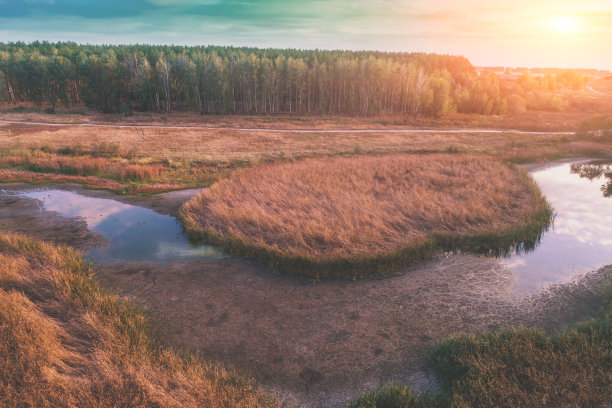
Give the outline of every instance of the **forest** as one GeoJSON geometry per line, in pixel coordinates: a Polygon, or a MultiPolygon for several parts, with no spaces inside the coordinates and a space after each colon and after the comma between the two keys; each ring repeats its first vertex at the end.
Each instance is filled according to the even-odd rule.
{"type": "Polygon", "coordinates": [[[439,117],[451,112],[486,114],[520,113],[529,110],[561,111],[568,107],[559,92],[564,89],[577,90],[585,87],[588,77],[572,70],[563,70],[556,74],[534,75],[523,73],[515,79],[509,79],[487,70],[480,72],[464,57],[419,53],[392,53],[369,51],[340,51],[242,48],[209,46],[99,45],[79,45],[74,42],[0,43],[0,103],[49,105],[51,111],[57,106],[85,106],[105,113],[160,112],[194,112],[202,114],[278,114],[370,116],[439,117]]]}

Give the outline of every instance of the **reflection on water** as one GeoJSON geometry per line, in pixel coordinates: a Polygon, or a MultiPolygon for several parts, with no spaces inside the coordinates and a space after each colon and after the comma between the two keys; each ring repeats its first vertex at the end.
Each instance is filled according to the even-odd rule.
{"type": "MultiPolygon", "coordinates": [[[[513,256],[502,261],[517,274],[516,289],[521,292],[530,292],[541,288],[547,284],[565,282],[597,267],[612,263],[612,199],[602,196],[602,188],[596,177],[589,177],[585,174],[593,175],[595,169],[581,163],[580,166],[563,164],[533,172],[533,176],[555,211],[556,216],[553,227],[542,236],[540,244],[533,252],[513,256]]],[[[605,175],[607,170],[601,169],[601,175],[605,175]]]]}
{"type": "MultiPolygon", "coordinates": [[[[532,175],[555,210],[556,216],[553,227],[542,235],[540,243],[532,252],[516,254],[501,260],[516,276],[514,289],[520,293],[529,293],[540,289],[548,284],[566,282],[597,267],[612,263],[612,199],[601,186],[601,177],[611,179],[605,186],[612,185],[612,172],[609,165],[599,162],[586,163],[562,164],[534,172],[532,175]]],[[[149,209],[126,204],[110,199],[87,197],[74,192],[49,189],[25,191],[18,194],[37,200],[42,209],[56,212],[65,217],[79,217],[85,220],[89,229],[103,234],[113,245],[107,248],[94,248],[87,254],[90,259],[100,262],[125,261],[149,261],[161,263],[170,262],[192,257],[224,257],[223,252],[211,246],[190,243],[184,234],[178,221],[173,217],[157,213],[149,209]]]]}
{"type": "Polygon", "coordinates": [[[609,162],[603,161],[592,161],[594,162],[572,164],[571,168],[571,172],[578,175],[583,178],[591,180],[604,178],[605,183],[601,187],[600,189],[603,193],[604,197],[612,197],[612,168],[609,162]]]}
{"type": "Polygon", "coordinates": [[[110,199],[88,197],[70,191],[44,190],[23,191],[22,196],[38,200],[43,210],[56,212],[65,217],[79,217],[85,220],[89,229],[101,233],[111,242],[112,246],[105,248],[94,248],[87,253],[88,258],[98,262],[131,261],[169,262],[192,257],[223,257],[222,252],[212,246],[190,243],[183,233],[180,225],[176,218],[141,207],[126,204],[110,199]]]}

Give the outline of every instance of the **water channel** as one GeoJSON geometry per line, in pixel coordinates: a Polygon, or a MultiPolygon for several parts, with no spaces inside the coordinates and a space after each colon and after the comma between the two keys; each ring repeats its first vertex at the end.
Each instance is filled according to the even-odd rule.
{"type": "MultiPolygon", "coordinates": [[[[612,197],[609,197],[611,181],[606,184],[606,178],[612,179],[610,168],[600,162],[577,161],[572,163],[557,163],[532,171],[532,175],[555,210],[555,218],[553,226],[543,234],[540,244],[531,252],[513,255],[499,260],[515,274],[513,291],[523,294],[539,290],[551,284],[568,282],[598,267],[612,263],[612,197]]],[[[175,217],[164,215],[143,207],[128,204],[112,199],[86,196],[77,192],[50,188],[32,188],[10,193],[36,200],[41,211],[51,211],[68,218],[77,217],[84,220],[90,230],[100,233],[110,241],[109,247],[97,247],[88,251],[87,257],[93,261],[103,263],[124,261],[165,263],[201,257],[225,258],[223,251],[212,246],[190,242],[183,232],[180,223],[175,217]]]]}

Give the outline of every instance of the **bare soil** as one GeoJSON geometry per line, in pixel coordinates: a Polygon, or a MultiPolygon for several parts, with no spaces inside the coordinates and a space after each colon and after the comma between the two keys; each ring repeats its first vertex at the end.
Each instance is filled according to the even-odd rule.
{"type": "Polygon", "coordinates": [[[582,282],[554,287],[550,291],[514,302],[508,292],[512,275],[493,259],[465,255],[448,257],[422,264],[398,277],[375,281],[311,283],[307,281],[279,277],[252,263],[235,259],[178,263],[166,267],[127,264],[100,269],[99,279],[118,293],[142,303],[146,311],[160,322],[172,344],[199,351],[207,359],[233,366],[249,374],[265,387],[302,406],[317,407],[342,406],[357,394],[390,382],[408,383],[420,390],[435,390],[438,384],[424,357],[430,348],[450,333],[487,331],[519,325],[535,326],[554,329],[580,321],[596,313],[599,303],[598,282],[612,277],[612,268],[603,269],[582,282]]]}
{"type": "MultiPolygon", "coordinates": [[[[401,276],[375,281],[336,281],[313,283],[306,280],[276,276],[254,262],[234,259],[192,261],[162,266],[147,264],[124,264],[99,267],[98,279],[117,293],[141,303],[149,316],[163,328],[170,343],[188,350],[200,352],[204,358],[234,367],[250,375],[266,388],[281,395],[291,402],[308,407],[342,406],[359,393],[391,381],[408,383],[421,390],[436,390],[437,382],[425,358],[429,349],[448,334],[464,331],[486,331],[523,324],[553,329],[577,322],[597,313],[601,291],[601,283],[612,278],[612,265],[569,284],[556,286],[527,298],[516,298],[511,294],[512,274],[495,259],[466,255],[449,255],[405,270],[401,276]]],[[[52,213],[41,212],[34,201],[5,196],[0,199],[0,222],[6,229],[83,248],[98,244],[99,236],[87,231],[84,221],[66,219],[52,213]]],[[[194,191],[157,196],[151,199],[122,197],[106,192],[85,192],[147,206],[174,216],[182,202],[194,191]]]]}

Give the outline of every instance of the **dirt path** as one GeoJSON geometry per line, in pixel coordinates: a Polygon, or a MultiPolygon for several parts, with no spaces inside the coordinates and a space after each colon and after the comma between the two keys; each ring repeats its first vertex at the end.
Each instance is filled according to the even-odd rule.
{"type": "Polygon", "coordinates": [[[85,127],[89,128],[146,129],[183,130],[220,130],[246,132],[279,133],[334,134],[357,134],[366,133],[389,134],[393,133],[404,134],[463,134],[467,133],[474,134],[498,134],[505,133],[510,134],[533,135],[570,135],[575,132],[563,132],[557,131],[551,132],[490,129],[415,129],[411,128],[399,129],[314,129],[251,128],[239,127],[192,126],[170,125],[157,125],[133,124],[127,125],[92,123],[63,123],[49,122],[0,120],[0,124],[15,125],[26,125],[56,127],[85,127]]]}

